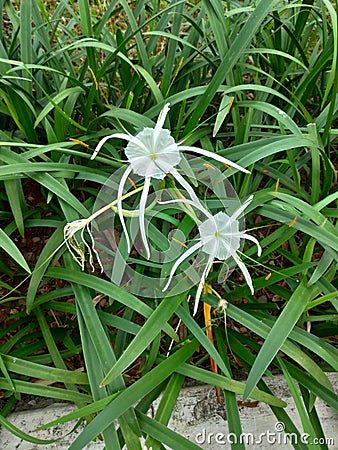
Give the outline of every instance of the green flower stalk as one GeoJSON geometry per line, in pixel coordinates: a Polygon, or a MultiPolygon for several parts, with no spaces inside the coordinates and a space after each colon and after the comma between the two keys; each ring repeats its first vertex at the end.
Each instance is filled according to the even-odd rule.
{"type": "MultiPolygon", "coordinates": [[[[91,223],[99,216],[110,209],[115,210],[118,203],[116,199],[94,213],[86,219],[79,219],[66,224],[64,228],[64,242],[73,258],[80,266],[83,271],[85,267],[86,257],[86,249],[89,255],[89,263],[92,271],[96,270],[93,264],[94,254],[100,266],[101,272],[103,272],[103,266],[98,253],[95,247],[95,241],[90,228],[91,223]],[[89,236],[89,244],[85,238],[85,232],[87,232],[89,236]],[[80,240],[76,237],[79,232],[80,234],[80,240]]],[[[123,200],[141,191],[144,187],[140,187],[131,192],[124,195],[123,200]]],[[[132,215],[138,216],[139,211],[133,211],[132,215]]]]}

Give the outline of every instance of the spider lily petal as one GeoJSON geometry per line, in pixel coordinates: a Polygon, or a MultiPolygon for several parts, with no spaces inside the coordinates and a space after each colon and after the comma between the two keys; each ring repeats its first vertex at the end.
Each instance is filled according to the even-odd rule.
{"type": "Polygon", "coordinates": [[[200,202],[194,191],[190,185],[179,172],[174,169],[170,171],[170,173],[188,193],[190,197],[195,203],[195,204],[199,204],[200,202]]]}
{"type": "Polygon", "coordinates": [[[236,263],[241,270],[244,276],[246,282],[249,287],[252,294],[254,294],[254,289],[251,277],[249,272],[246,266],[241,260],[238,256],[236,252],[232,252],[232,254],[231,254],[236,263]]]}
{"type": "Polygon", "coordinates": [[[205,281],[210,271],[213,264],[214,257],[210,254],[208,261],[204,270],[203,271],[197,290],[195,299],[193,315],[195,315],[197,312],[198,307],[200,298],[201,296],[203,287],[205,283],[205,281]]]}
{"type": "Polygon", "coordinates": [[[144,245],[146,251],[147,259],[150,259],[150,251],[146,235],[145,226],[145,208],[150,186],[150,178],[146,178],[143,190],[141,196],[139,210],[139,223],[141,235],[141,238],[144,245]]]}
{"type": "Polygon", "coordinates": [[[122,177],[118,187],[117,199],[117,203],[118,213],[122,227],[124,233],[126,238],[128,252],[129,254],[131,250],[131,246],[128,231],[124,220],[122,204],[122,198],[124,186],[132,169],[131,169],[130,165],[125,171],[122,177]]]}
{"type": "Polygon", "coordinates": [[[248,206],[251,202],[253,198],[253,195],[251,195],[235,212],[235,213],[230,216],[230,221],[232,222],[236,221],[241,214],[248,206]]]}
{"type": "Polygon", "coordinates": [[[162,292],[165,292],[168,288],[171,282],[173,276],[180,264],[190,256],[197,250],[202,246],[201,242],[198,242],[186,250],[176,261],[172,267],[170,272],[168,281],[164,288],[163,287],[162,292]]]}
{"type": "Polygon", "coordinates": [[[236,237],[238,237],[242,239],[246,239],[251,241],[255,243],[257,247],[257,255],[260,256],[261,256],[262,252],[262,249],[259,242],[254,236],[248,235],[248,234],[243,232],[243,233],[234,234],[233,236],[236,237]]]}
{"type": "Polygon", "coordinates": [[[210,219],[212,220],[213,218],[212,214],[203,206],[199,200],[197,201],[199,202],[195,202],[192,200],[183,198],[181,199],[176,199],[165,201],[159,201],[159,204],[181,203],[185,203],[190,205],[198,209],[210,219]]]}
{"type": "Polygon", "coordinates": [[[138,136],[133,136],[129,134],[123,133],[116,133],[111,135],[107,136],[100,140],[99,144],[96,147],[90,159],[93,160],[97,155],[104,144],[109,140],[113,138],[119,139],[123,139],[133,143],[144,149],[144,151],[147,151],[147,148],[146,148],[141,140],[136,137],[138,136]]]}
{"type": "Polygon", "coordinates": [[[155,135],[159,134],[162,129],[167,115],[170,109],[170,105],[171,104],[167,103],[159,114],[157,122],[155,126],[154,131],[155,135]]]}
{"type": "Polygon", "coordinates": [[[217,154],[197,147],[191,146],[184,146],[179,144],[179,148],[180,150],[189,151],[200,154],[200,155],[205,156],[209,158],[211,158],[228,166],[232,167],[245,173],[250,174],[251,172],[237,164],[217,154]]]}

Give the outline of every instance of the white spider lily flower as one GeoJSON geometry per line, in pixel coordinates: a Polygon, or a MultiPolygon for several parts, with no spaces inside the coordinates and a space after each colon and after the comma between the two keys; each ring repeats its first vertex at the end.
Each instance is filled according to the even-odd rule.
{"type": "Polygon", "coordinates": [[[80,266],[84,271],[85,261],[85,253],[83,247],[87,248],[89,255],[89,263],[93,272],[95,269],[93,262],[93,253],[95,254],[101,270],[103,273],[103,267],[98,253],[95,247],[94,239],[89,226],[91,222],[91,217],[88,219],[80,219],[66,224],[64,228],[64,240],[70,253],[73,258],[80,266]],[[86,230],[90,238],[90,245],[86,240],[84,234],[86,230]],[[77,239],[76,234],[80,231],[80,241],[77,239]]]}
{"type": "Polygon", "coordinates": [[[194,153],[211,158],[228,166],[231,166],[245,173],[251,173],[237,164],[217,154],[192,146],[185,146],[180,143],[176,143],[169,130],[163,128],[165,120],[170,108],[170,104],[168,102],[160,113],[156,124],[154,128],[150,128],[146,127],[135,136],[124,133],[118,133],[107,136],[101,140],[95,149],[91,159],[94,159],[106,141],[112,138],[119,138],[128,141],[125,152],[129,165],[121,179],[118,189],[117,198],[118,211],[120,220],[127,242],[128,251],[130,254],[131,248],[129,236],[124,220],[122,206],[122,195],[125,184],[131,172],[145,178],[145,185],[140,199],[139,216],[139,224],[142,242],[146,251],[147,259],[150,259],[150,251],[146,236],[144,214],[147,197],[149,192],[151,179],[164,179],[167,174],[171,174],[176,180],[188,193],[191,199],[197,204],[199,201],[192,188],[178,172],[175,168],[181,161],[181,151],[185,151],[194,153]]]}
{"type": "Polygon", "coordinates": [[[252,294],[254,293],[253,283],[250,274],[245,265],[239,257],[238,252],[241,243],[241,239],[246,239],[254,242],[257,246],[259,257],[262,251],[259,241],[254,237],[249,235],[244,231],[240,231],[239,217],[248,206],[252,200],[252,195],[233,215],[229,216],[225,212],[221,211],[213,215],[202,206],[200,202],[196,204],[191,200],[185,199],[172,200],[162,203],[168,203],[181,202],[191,204],[202,212],[207,218],[198,227],[200,237],[196,243],[185,251],[176,261],[171,269],[167,283],[163,289],[163,293],[167,290],[178,267],[198,250],[200,250],[208,255],[207,262],[202,273],[200,281],[197,289],[193,314],[196,314],[203,286],[215,259],[223,261],[226,261],[232,258],[241,270],[252,294]]]}

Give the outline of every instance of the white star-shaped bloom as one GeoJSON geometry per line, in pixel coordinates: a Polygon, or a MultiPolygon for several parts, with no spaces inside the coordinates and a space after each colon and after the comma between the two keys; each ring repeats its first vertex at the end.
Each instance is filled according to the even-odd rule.
{"type": "Polygon", "coordinates": [[[119,138],[128,141],[125,151],[126,156],[129,164],[120,180],[117,195],[117,205],[120,221],[125,234],[129,253],[131,249],[129,236],[123,216],[122,201],[122,196],[124,187],[129,175],[133,172],[145,179],[144,186],[140,199],[139,214],[139,223],[141,238],[147,254],[147,259],[150,259],[150,251],[146,236],[145,225],[145,208],[152,178],[162,180],[167,174],[171,174],[176,180],[188,193],[190,197],[195,203],[200,203],[191,186],[176,169],[181,160],[181,156],[180,152],[185,151],[194,153],[211,158],[246,173],[250,173],[249,171],[235,163],[217,154],[192,146],[186,146],[176,142],[168,129],[163,128],[165,120],[170,108],[169,102],[167,103],[159,115],[157,122],[154,128],[145,128],[135,136],[124,133],[118,133],[107,136],[100,141],[90,159],[94,159],[106,141],[112,138],[119,138]]]}
{"type": "Polygon", "coordinates": [[[256,243],[258,250],[258,256],[261,256],[261,247],[257,239],[244,231],[240,231],[239,218],[252,200],[252,195],[234,214],[230,216],[221,211],[214,215],[202,206],[200,202],[196,203],[192,200],[186,199],[171,200],[163,203],[168,203],[181,202],[190,204],[201,211],[207,218],[198,227],[199,233],[199,237],[198,241],[184,252],[176,261],[171,269],[167,283],[163,289],[163,292],[167,290],[176,271],[180,264],[189,258],[198,250],[200,250],[209,256],[201,276],[195,299],[194,314],[196,314],[203,286],[215,259],[223,261],[227,261],[232,258],[241,270],[248,285],[253,295],[254,290],[252,280],[249,272],[245,265],[240,258],[238,253],[242,239],[246,239],[256,243]]]}

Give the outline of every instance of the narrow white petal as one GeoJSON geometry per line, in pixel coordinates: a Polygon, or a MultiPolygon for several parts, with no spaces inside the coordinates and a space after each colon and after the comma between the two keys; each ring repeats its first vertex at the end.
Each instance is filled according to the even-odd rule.
{"type": "Polygon", "coordinates": [[[240,259],[236,253],[237,252],[231,252],[231,254],[237,264],[241,270],[245,278],[246,282],[249,287],[252,294],[254,294],[254,290],[252,280],[250,274],[245,265],[240,259]]]}
{"type": "MultiPolygon", "coordinates": [[[[249,240],[255,243],[257,247],[257,252],[258,256],[261,256],[262,252],[262,249],[258,240],[253,236],[249,235],[245,233],[242,233],[238,236],[241,238],[249,240]]],[[[236,234],[235,236],[237,236],[236,234]]]]}
{"type": "Polygon", "coordinates": [[[168,288],[170,284],[176,270],[182,262],[192,255],[192,254],[202,246],[201,242],[198,242],[189,248],[177,259],[172,267],[170,272],[168,281],[164,288],[163,287],[162,292],[166,291],[168,288]]]}
{"type": "Polygon", "coordinates": [[[235,213],[230,216],[230,222],[233,222],[238,219],[238,218],[249,205],[251,202],[253,198],[253,195],[251,195],[235,212],[235,213]]]}
{"type": "Polygon", "coordinates": [[[150,251],[146,235],[145,226],[145,208],[148,195],[150,186],[151,179],[148,176],[145,180],[144,187],[141,196],[139,210],[139,222],[141,237],[143,243],[146,251],[147,259],[150,259],[150,251]]]}
{"type": "Polygon", "coordinates": [[[262,249],[259,242],[255,237],[243,232],[235,233],[230,232],[228,233],[223,233],[223,236],[229,238],[229,243],[232,237],[236,238],[245,239],[246,239],[251,241],[255,243],[257,247],[257,252],[258,256],[261,256],[262,250],[262,249]]]}
{"type": "Polygon", "coordinates": [[[89,222],[87,225],[87,231],[90,237],[91,241],[92,250],[94,253],[96,257],[100,267],[101,271],[102,274],[104,270],[100,257],[100,256],[98,252],[95,247],[95,241],[92,233],[89,226],[89,222]]]}
{"type": "Polygon", "coordinates": [[[205,281],[212,266],[214,257],[210,254],[208,261],[204,270],[201,277],[196,294],[194,306],[193,316],[197,313],[199,302],[202,292],[205,281]]]}
{"type": "Polygon", "coordinates": [[[189,151],[200,154],[209,158],[211,158],[222,163],[235,168],[236,169],[242,171],[242,172],[250,174],[251,172],[237,164],[217,154],[206,150],[191,146],[185,146],[179,145],[179,150],[189,151]]]}
{"type": "MultiPolygon", "coordinates": [[[[95,270],[95,268],[93,264],[93,256],[91,247],[87,242],[84,236],[85,229],[84,227],[81,231],[81,239],[86,248],[87,248],[89,256],[89,264],[93,273],[95,270]]],[[[89,225],[87,223],[87,230],[89,229],[89,225]]]]}
{"type": "Polygon", "coordinates": [[[122,226],[122,228],[126,238],[128,253],[130,253],[131,249],[131,247],[129,235],[126,226],[123,214],[122,199],[124,186],[132,169],[129,165],[124,172],[118,187],[117,200],[117,205],[119,218],[122,226]]]}
{"type": "Polygon", "coordinates": [[[174,177],[188,193],[192,200],[198,204],[200,204],[200,201],[196,195],[194,191],[190,185],[179,172],[174,169],[170,172],[174,177]]]}
{"type": "Polygon", "coordinates": [[[135,136],[129,134],[123,133],[117,133],[111,136],[112,137],[118,138],[126,140],[129,142],[133,143],[138,146],[143,148],[146,153],[148,153],[148,149],[142,141],[142,140],[135,136]]]}
{"type": "Polygon", "coordinates": [[[188,204],[198,209],[210,219],[213,220],[213,217],[211,213],[205,208],[203,206],[198,199],[198,203],[195,202],[195,201],[187,199],[183,198],[185,199],[176,199],[165,201],[160,201],[157,203],[162,204],[182,203],[184,203],[188,204]]]}
{"type": "Polygon", "coordinates": [[[110,139],[114,138],[119,139],[123,139],[133,143],[141,147],[146,151],[147,151],[147,149],[144,145],[141,140],[134,136],[124,133],[116,133],[111,135],[110,135],[103,138],[98,144],[94,150],[94,151],[90,159],[93,160],[97,155],[104,144],[110,139]]]}
{"type": "Polygon", "coordinates": [[[160,132],[163,127],[166,117],[170,109],[170,103],[167,103],[163,108],[158,117],[158,119],[154,129],[156,134],[160,132]]]}

